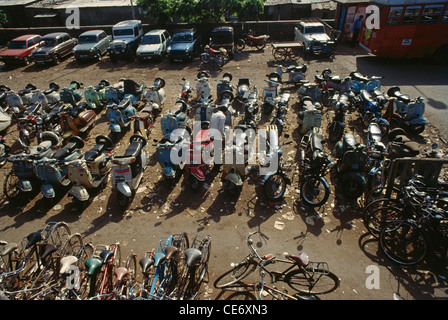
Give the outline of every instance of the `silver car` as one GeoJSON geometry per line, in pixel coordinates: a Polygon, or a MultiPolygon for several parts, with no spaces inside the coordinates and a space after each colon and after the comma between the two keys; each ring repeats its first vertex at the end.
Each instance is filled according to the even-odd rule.
{"type": "Polygon", "coordinates": [[[160,60],[166,55],[167,49],[171,42],[171,36],[167,30],[159,29],[147,32],[142,38],[140,46],[138,48],[136,53],[139,60],[156,58],[160,60]]]}

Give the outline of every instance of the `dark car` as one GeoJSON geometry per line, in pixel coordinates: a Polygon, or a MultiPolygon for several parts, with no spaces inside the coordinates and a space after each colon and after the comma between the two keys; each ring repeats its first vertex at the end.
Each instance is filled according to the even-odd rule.
{"type": "Polygon", "coordinates": [[[40,35],[32,34],[28,34],[15,38],[9,42],[7,49],[0,53],[0,61],[4,62],[5,64],[20,63],[27,65],[31,62],[30,54],[39,44],[41,37],[40,35]]]}
{"type": "Polygon", "coordinates": [[[42,65],[47,63],[52,62],[57,65],[61,62],[63,58],[73,53],[74,48],[78,42],[76,38],[73,38],[67,33],[60,32],[62,33],[54,33],[48,34],[41,38],[40,44],[38,48],[32,51],[31,56],[32,60],[37,64],[42,65]]]}
{"type": "Polygon", "coordinates": [[[225,48],[228,53],[230,58],[233,58],[235,52],[234,37],[234,31],[233,27],[227,26],[218,27],[213,29],[211,33],[210,46],[214,49],[225,48]]]}
{"type": "Polygon", "coordinates": [[[104,30],[93,30],[85,32],[78,37],[78,45],[75,46],[74,51],[74,56],[76,60],[92,59],[101,60],[101,57],[106,53],[109,46],[112,40],[112,37],[107,35],[104,30]]]}
{"type": "Polygon", "coordinates": [[[171,61],[174,60],[183,60],[192,59],[196,56],[201,52],[201,38],[196,29],[184,29],[177,31],[173,33],[171,44],[167,49],[168,57],[171,61]]]}

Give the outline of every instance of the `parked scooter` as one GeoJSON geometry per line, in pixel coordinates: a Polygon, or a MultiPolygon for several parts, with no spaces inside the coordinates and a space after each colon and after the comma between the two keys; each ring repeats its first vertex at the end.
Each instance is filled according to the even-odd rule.
{"type": "Polygon", "coordinates": [[[286,119],[286,115],[289,108],[289,101],[291,96],[290,92],[286,91],[285,91],[280,94],[280,95],[277,100],[277,102],[275,106],[274,116],[270,124],[276,126],[278,131],[278,135],[281,136],[282,134],[286,119]]]}
{"type": "Polygon", "coordinates": [[[86,101],[89,109],[94,110],[98,114],[100,113],[106,104],[106,88],[111,85],[108,81],[103,79],[99,83],[98,85],[94,86],[89,86],[85,88],[84,95],[86,101]]]}
{"type": "Polygon", "coordinates": [[[356,104],[360,115],[365,125],[368,126],[372,122],[377,123],[380,128],[383,135],[387,135],[389,131],[389,123],[382,115],[382,109],[384,108],[384,104],[386,100],[382,97],[378,98],[378,100],[367,91],[362,89],[359,95],[359,102],[356,104]],[[381,103],[377,102],[381,100],[381,103]]]}
{"type": "Polygon", "coordinates": [[[352,71],[349,76],[351,77],[352,81],[350,85],[350,90],[356,94],[360,94],[361,90],[365,90],[369,92],[373,92],[375,90],[381,90],[381,82],[382,76],[376,76],[368,77],[364,76],[360,73],[355,71],[352,71]]]}
{"type": "Polygon", "coordinates": [[[338,189],[342,191],[343,195],[348,199],[355,200],[361,196],[365,189],[367,182],[364,176],[364,171],[367,161],[367,156],[365,153],[365,146],[357,142],[355,136],[352,134],[346,133],[343,137],[343,139],[336,144],[335,153],[337,159],[337,179],[338,189]]]}
{"type": "Polygon", "coordinates": [[[2,136],[0,136],[0,168],[1,168],[6,164],[7,160],[8,157],[11,150],[10,146],[6,144],[5,138],[2,136]]]}
{"type": "Polygon", "coordinates": [[[209,82],[210,74],[206,71],[199,71],[197,75],[197,79],[194,80],[198,81],[198,82],[196,86],[196,95],[195,100],[196,102],[200,102],[201,100],[205,100],[209,101],[212,97],[212,93],[211,88],[209,82]]]}
{"type": "Polygon", "coordinates": [[[367,148],[366,153],[368,157],[367,162],[368,162],[367,185],[368,190],[373,190],[379,187],[383,187],[386,185],[387,175],[390,163],[389,154],[386,147],[382,141],[382,134],[380,129],[377,123],[371,122],[368,127],[367,132],[368,133],[367,140],[367,148]]]}
{"type": "Polygon", "coordinates": [[[183,153],[186,141],[183,137],[179,137],[176,142],[166,141],[163,143],[157,143],[160,142],[156,139],[152,140],[156,143],[152,145],[157,147],[157,153],[158,161],[162,169],[162,178],[166,181],[171,185],[175,184],[182,173],[184,169],[184,164],[182,161],[183,157],[183,153]],[[178,158],[178,162],[173,162],[172,155],[176,154],[178,158]]]}
{"type": "Polygon", "coordinates": [[[92,110],[88,109],[82,110],[71,108],[62,110],[58,113],[59,119],[60,128],[62,137],[65,140],[72,136],[77,136],[87,132],[89,130],[95,125],[97,118],[97,114],[92,110]]]}
{"type": "Polygon", "coordinates": [[[166,96],[165,92],[163,88],[165,87],[165,81],[162,77],[158,77],[154,80],[154,84],[145,92],[144,96],[144,100],[148,101],[147,102],[147,106],[149,105],[150,106],[153,113],[153,114],[157,116],[161,111],[166,101],[166,96]]]}
{"type": "Polygon", "coordinates": [[[248,152],[245,148],[244,145],[246,138],[243,136],[233,140],[232,145],[228,146],[226,144],[225,153],[225,161],[222,167],[223,177],[223,183],[225,191],[234,196],[238,196],[241,192],[243,185],[245,179],[249,172],[248,163],[248,152]],[[231,159],[230,163],[227,161],[231,159]]]}
{"type": "Polygon", "coordinates": [[[331,69],[327,68],[322,71],[322,75],[323,79],[327,81],[328,83],[329,88],[333,89],[333,90],[338,92],[341,94],[347,94],[350,92],[351,78],[350,76],[346,77],[345,76],[342,80],[339,76],[333,74],[331,69]]]}
{"type": "Polygon", "coordinates": [[[80,149],[83,148],[84,144],[83,140],[77,136],[71,136],[69,139],[67,144],[51,153],[41,159],[34,161],[35,165],[34,170],[37,177],[42,181],[41,190],[42,193],[45,198],[51,200],[55,198],[56,194],[56,190],[67,187],[71,182],[68,178],[67,168],[71,161],[80,159],[84,156],[80,149]]]}
{"type": "Polygon", "coordinates": [[[148,141],[142,136],[134,133],[130,138],[130,143],[124,154],[121,156],[113,156],[112,179],[113,187],[118,191],[117,196],[118,203],[123,209],[128,207],[130,204],[143,176],[143,174],[147,166],[147,152],[145,147],[148,141]]]}
{"type": "Polygon", "coordinates": [[[96,145],[85,153],[83,158],[76,160],[69,165],[67,169],[69,179],[73,185],[67,194],[74,198],[81,208],[85,208],[89,202],[89,190],[100,189],[104,189],[107,183],[112,164],[111,160],[112,158],[111,151],[113,147],[113,142],[108,136],[102,135],[98,135],[95,139],[96,145]]]}
{"type": "Polygon", "coordinates": [[[190,135],[192,130],[189,126],[189,119],[188,115],[190,108],[188,104],[183,100],[178,100],[175,105],[173,110],[166,113],[162,115],[160,120],[161,128],[163,136],[161,143],[166,141],[170,141],[171,135],[174,130],[179,129],[185,129],[185,135],[188,136],[190,135]]]}
{"type": "Polygon", "coordinates": [[[18,198],[18,196],[30,194],[33,189],[33,184],[37,184],[39,180],[35,173],[33,161],[46,157],[53,152],[52,146],[53,147],[57,145],[62,141],[59,136],[52,132],[45,132],[42,136],[42,141],[37,145],[31,146],[25,145],[19,138],[18,140],[21,145],[26,151],[22,153],[8,156],[7,160],[12,163],[12,169],[7,174],[4,180],[4,185],[3,187],[4,193],[8,200],[13,200],[18,198]]]}
{"type": "Polygon", "coordinates": [[[214,157],[214,150],[213,143],[214,137],[210,135],[207,121],[201,125],[201,129],[195,136],[188,149],[188,159],[185,164],[185,172],[188,177],[188,183],[192,190],[196,192],[200,190],[206,179],[206,175],[212,170],[214,162],[213,155],[214,157]]]}
{"type": "Polygon", "coordinates": [[[220,79],[216,89],[216,94],[218,101],[216,101],[216,103],[220,103],[223,91],[230,91],[233,95],[233,88],[231,82],[233,77],[231,73],[227,72],[223,75],[222,79],[220,79]]]}
{"type": "Polygon", "coordinates": [[[80,89],[82,85],[83,84],[77,81],[72,81],[68,87],[65,87],[61,89],[60,96],[61,101],[65,103],[72,105],[70,106],[76,107],[78,103],[82,99],[83,95],[82,91],[80,89]]]}
{"type": "Polygon", "coordinates": [[[287,67],[285,67],[281,65],[275,65],[276,69],[276,72],[281,76],[279,77],[283,78],[283,73],[287,73],[288,75],[288,80],[286,81],[282,80],[282,83],[287,84],[299,85],[303,85],[303,80],[306,80],[306,76],[307,66],[304,64],[298,66],[294,65],[291,65],[287,67]]]}
{"type": "Polygon", "coordinates": [[[322,108],[320,102],[313,102],[313,98],[305,96],[300,99],[299,104],[302,110],[298,114],[298,121],[300,133],[303,135],[307,133],[315,127],[320,128],[322,120],[321,110],[322,108]]]}
{"type": "Polygon", "coordinates": [[[409,95],[400,93],[400,87],[394,86],[386,92],[390,99],[388,105],[385,117],[387,117],[390,123],[392,129],[395,128],[400,127],[409,129],[410,133],[419,134],[424,131],[425,127],[429,123],[427,119],[423,117],[425,110],[424,97],[418,97],[412,100],[409,95]]]}
{"type": "Polygon", "coordinates": [[[281,77],[277,72],[273,72],[265,76],[269,77],[268,78],[266,87],[264,87],[262,99],[263,103],[262,107],[264,114],[271,114],[275,106],[276,102],[276,98],[280,95],[280,91],[281,77]]]}
{"type": "Polygon", "coordinates": [[[344,133],[345,127],[345,113],[349,107],[349,97],[345,94],[341,94],[337,93],[333,98],[337,101],[333,107],[335,114],[332,122],[328,125],[327,130],[330,142],[335,143],[341,139],[344,133]]]}
{"type": "Polygon", "coordinates": [[[182,78],[183,81],[181,93],[178,98],[178,100],[182,100],[187,103],[189,103],[191,96],[192,98],[191,91],[192,93],[190,82],[184,78],[182,78]]]}

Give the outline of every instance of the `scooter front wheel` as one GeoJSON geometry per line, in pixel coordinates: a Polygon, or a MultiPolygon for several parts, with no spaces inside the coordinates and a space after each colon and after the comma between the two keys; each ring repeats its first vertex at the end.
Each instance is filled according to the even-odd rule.
{"type": "Polygon", "coordinates": [[[264,194],[268,200],[272,201],[276,201],[282,198],[284,195],[286,191],[286,182],[284,178],[281,174],[276,173],[268,178],[266,182],[265,182],[263,186],[263,190],[264,194]]]}
{"type": "Polygon", "coordinates": [[[206,64],[209,63],[210,59],[210,56],[208,54],[205,54],[201,55],[201,61],[206,64]]]}
{"type": "Polygon", "coordinates": [[[410,132],[417,135],[422,133],[425,129],[425,125],[423,124],[413,124],[409,125],[410,132]]]}
{"type": "Polygon", "coordinates": [[[194,192],[199,192],[197,191],[201,190],[202,184],[203,183],[194,177],[195,176],[190,175],[189,178],[189,184],[191,188],[194,192]]]}
{"type": "Polygon", "coordinates": [[[128,208],[131,202],[133,197],[128,197],[123,194],[120,192],[118,192],[117,199],[118,203],[122,209],[124,209],[128,208]]]}

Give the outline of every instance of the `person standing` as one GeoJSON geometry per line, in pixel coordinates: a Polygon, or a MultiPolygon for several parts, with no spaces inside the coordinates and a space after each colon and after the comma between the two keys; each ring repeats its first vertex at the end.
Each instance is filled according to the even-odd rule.
{"type": "Polygon", "coordinates": [[[362,27],[363,19],[363,15],[360,15],[356,21],[355,22],[353,26],[353,30],[352,45],[355,46],[358,40],[358,38],[360,31],[362,27]]]}

